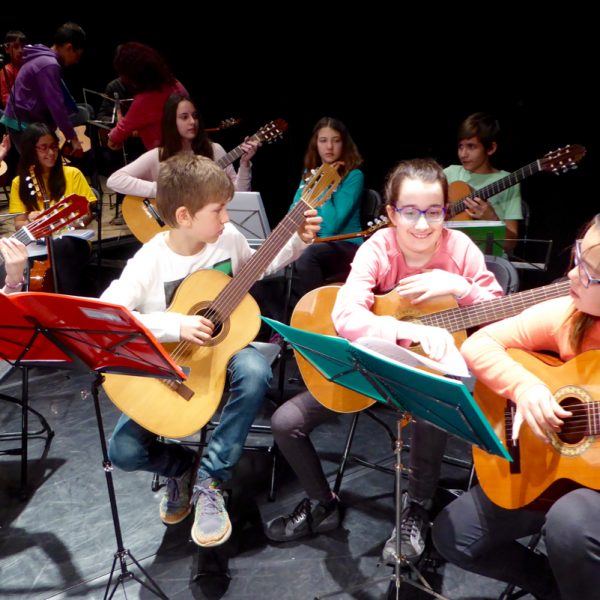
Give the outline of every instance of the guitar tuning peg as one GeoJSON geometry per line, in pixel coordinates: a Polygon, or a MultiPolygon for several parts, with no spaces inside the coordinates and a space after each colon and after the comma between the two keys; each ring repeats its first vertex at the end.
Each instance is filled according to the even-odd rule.
{"type": "MultiPolygon", "coordinates": [[[[374,225],[375,223],[372,221],[368,221],[367,224],[368,227],[370,227],[374,225]]],[[[375,222],[377,222],[376,219],[375,222]]]]}

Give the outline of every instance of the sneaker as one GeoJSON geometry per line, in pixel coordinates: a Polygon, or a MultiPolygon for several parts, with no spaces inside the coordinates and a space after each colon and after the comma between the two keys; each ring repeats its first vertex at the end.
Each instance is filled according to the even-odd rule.
{"type": "Polygon", "coordinates": [[[195,485],[192,499],[192,503],[196,503],[194,523],[191,532],[191,537],[196,544],[203,547],[217,546],[228,540],[231,535],[232,527],[221,490],[218,487],[218,483],[210,477],[195,485]]]}
{"type": "MultiPolygon", "coordinates": [[[[401,553],[408,562],[416,562],[424,552],[427,533],[431,524],[429,520],[429,514],[420,504],[406,500],[404,501],[405,507],[402,512],[401,531],[400,539],[401,545],[401,553]]],[[[394,528],[391,536],[385,543],[382,553],[382,560],[387,564],[395,564],[396,536],[396,528],[394,528]]]]}
{"type": "Polygon", "coordinates": [[[340,517],[339,502],[336,498],[327,505],[318,503],[313,507],[309,499],[305,497],[297,506],[291,514],[285,517],[278,517],[268,523],[265,528],[265,534],[270,540],[279,542],[295,540],[311,534],[323,533],[337,528],[340,523],[340,517]]]}
{"type": "Polygon", "coordinates": [[[196,472],[194,465],[179,478],[168,478],[165,491],[160,503],[160,517],[163,523],[167,525],[171,525],[179,523],[185,519],[190,513],[192,509],[191,498],[191,492],[196,472]]]}
{"type": "Polygon", "coordinates": [[[116,216],[118,217],[114,217],[110,222],[111,225],[116,226],[121,226],[125,225],[125,222],[123,217],[121,216],[116,216]]]}

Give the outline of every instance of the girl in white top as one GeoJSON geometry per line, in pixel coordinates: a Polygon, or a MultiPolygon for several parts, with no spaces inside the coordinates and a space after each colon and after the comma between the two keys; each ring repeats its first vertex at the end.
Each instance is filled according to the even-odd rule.
{"type": "MultiPolygon", "coordinates": [[[[149,198],[156,198],[156,184],[160,162],[181,151],[190,151],[217,161],[227,153],[219,144],[211,142],[203,128],[198,112],[190,98],[179,93],[170,96],[165,105],[162,126],[162,146],[148,151],[131,163],[118,170],[109,177],[107,185],[110,189],[118,193],[149,198]]],[[[238,174],[231,164],[224,169],[232,181],[237,191],[249,191],[251,179],[251,159],[258,147],[258,142],[246,141],[240,146],[244,152],[240,160],[240,166],[238,174]]]]}

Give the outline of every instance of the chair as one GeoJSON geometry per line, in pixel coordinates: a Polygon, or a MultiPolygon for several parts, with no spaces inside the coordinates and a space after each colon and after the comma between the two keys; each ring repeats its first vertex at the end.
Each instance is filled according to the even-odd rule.
{"type": "Polygon", "coordinates": [[[518,272],[511,262],[507,259],[499,256],[485,255],[485,262],[487,267],[495,276],[498,282],[506,295],[514,293],[518,291],[520,285],[518,272]]]}

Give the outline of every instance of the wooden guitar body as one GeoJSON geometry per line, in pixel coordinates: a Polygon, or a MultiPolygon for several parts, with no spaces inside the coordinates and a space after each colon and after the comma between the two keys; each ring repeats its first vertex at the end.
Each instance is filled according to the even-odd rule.
{"type": "Polygon", "coordinates": [[[597,437],[600,431],[600,349],[586,352],[563,364],[559,361],[545,362],[546,357],[511,348],[509,355],[542,380],[549,388],[558,402],[568,410],[573,411],[573,416],[565,420],[561,433],[551,435],[551,442],[547,444],[538,439],[525,423],[521,428],[517,446],[511,444],[514,404],[495,394],[479,381],[476,385],[474,395],[497,435],[513,456],[513,463],[491,455],[477,448],[473,448],[475,467],[481,485],[486,494],[495,504],[508,509],[516,509],[541,500],[540,506],[548,504],[565,492],[576,487],[600,488],[600,456],[597,437]]]}
{"type": "MultiPolygon", "coordinates": [[[[225,381],[227,364],[232,356],[251,342],[258,332],[260,325],[260,311],[252,296],[246,295],[222,326],[209,345],[201,346],[189,343],[176,343],[164,344],[165,348],[189,376],[184,385],[193,392],[189,399],[185,397],[185,390],[172,388],[170,382],[152,378],[117,375],[107,375],[103,386],[106,392],[119,409],[143,427],[159,435],[177,438],[189,436],[204,426],[214,414],[222,397],[225,381]]],[[[202,314],[231,280],[227,275],[215,270],[201,270],[189,276],[180,286],[168,311],[186,314],[202,314]]]]}
{"type": "MultiPolygon", "coordinates": [[[[333,411],[343,413],[356,412],[367,408],[375,403],[371,398],[341,387],[327,380],[305,359],[298,352],[294,352],[305,384],[318,401],[333,411]]],[[[338,335],[331,319],[331,314],[340,285],[323,287],[313,290],[301,298],[294,310],[290,324],[294,327],[325,335],[338,335]]],[[[390,315],[400,320],[420,321],[422,316],[458,306],[453,297],[447,296],[436,298],[417,307],[398,295],[395,290],[383,295],[376,295],[371,312],[380,315],[390,315]]],[[[459,331],[453,335],[458,348],[466,338],[464,331],[459,331]]]]}

